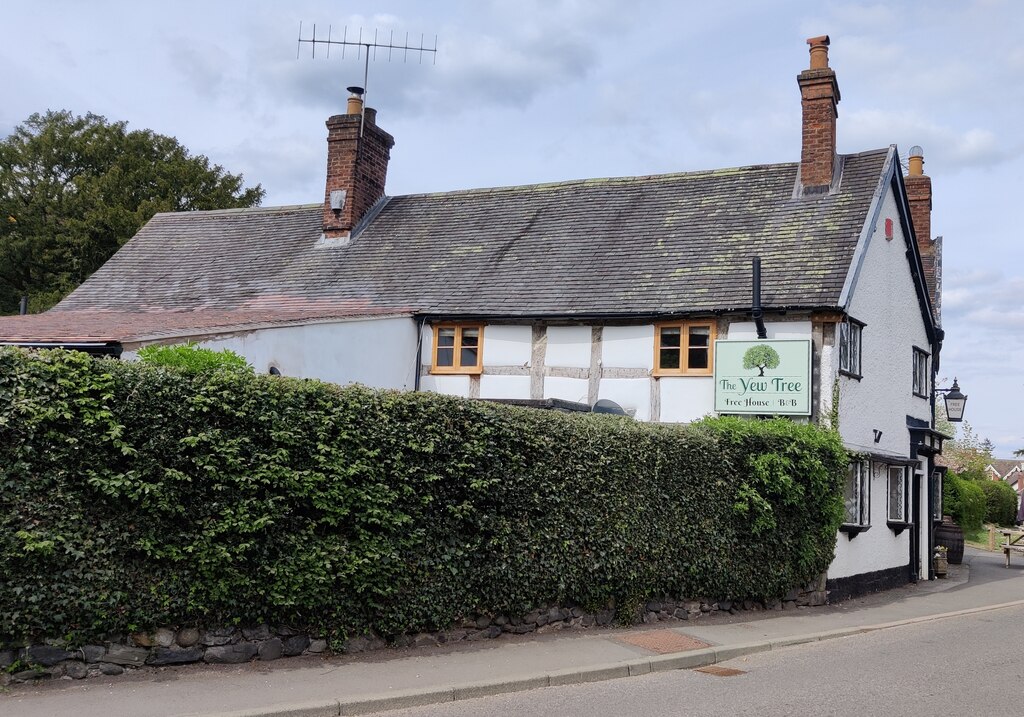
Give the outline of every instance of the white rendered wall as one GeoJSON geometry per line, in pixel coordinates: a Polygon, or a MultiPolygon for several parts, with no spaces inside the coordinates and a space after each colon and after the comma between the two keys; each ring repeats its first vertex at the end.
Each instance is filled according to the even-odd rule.
{"type": "Polygon", "coordinates": [[[654,325],[640,325],[638,326],[607,326],[602,329],[601,363],[603,367],[630,368],[653,370],[654,348],[654,325]]]}
{"type": "Polygon", "coordinates": [[[855,536],[852,540],[843,532],[837,532],[836,555],[827,572],[828,579],[833,579],[905,565],[909,562],[909,545],[911,529],[906,529],[897,536],[887,525],[887,469],[885,465],[872,462],[871,474],[870,519],[871,528],[855,536]]]}
{"type": "MultiPolygon", "coordinates": [[[[913,346],[930,351],[924,322],[909,265],[895,198],[890,188],[887,192],[874,231],[868,242],[860,272],[849,302],[848,312],[851,317],[865,323],[862,333],[861,380],[838,374],[837,348],[822,353],[822,406],[831,402],[833,379],[839,382],[839,430],[844,443],[851,450],[907,458],[910,454],[910,435],[907,425],[907,415],[929,422],[931,416],[929,400],[913,395],[913,346]],[[885,239],[885,218],[893,220],[893,239],[885,239]],[[882,432],[876,443],[875,430],[882,432]]],[[[887,492],[886,473],[880,472],[871,482],[871,528],[850,541],[844,533],[838,533],[836,557],[828,571],[830,579],[904,566],[910,561],[911,527],[897,535],[886,524],[887,492]]],[[[920,485],[921,505],[916,525],[921,527],[921,574],[926,576],[929,557],[927,553],[927,492],[925,483],[920,485]]],[[[911,502],[915,473],[906,500],[911,502]]]]}
{"type": "Polygon", "coordinates": [[[853,318],[866,323],[862,333],[862,376],[861,380],[839,375],[840,415],[840,434],[849,449],[908,457],[910,437],[906,424],[907,415],[929,421],[931,416],[929,400],[913,395],[913,346],[930,351],[924,323],[910,270],[894,197],[890,188],[887,193],[856,284],[849,303],[848,313],[853,318]],[[894,239],[886,240],[884,230],[885,218],[893,219],[894,239]],[[880,441],[874,442],[874,429],[883,432],[880,441]]]}
{"type": "Polygon", "coordinates": [[[484,330],[484,351],[483,356],[484,366],[513,366],[530,367],[531,361],[532,327],[525,326],[487,325],[484,330]]]}
{"type": "MultiPolygon", "coordinates": [[[[584,403],[588,403],[589,379],[550,376],[546,376],[544,380],[543,395],[545,399],[552,398],[584,403]]],[[[527,386],[527,393],[530,387],[527,386]]]]}
{"type": "Polygon", "coordinates": [[[590,326],[549,326],[547,330],[547,343],[545,355],[545,365],[549,367],[590,368],[591,361],[592,330],[590,326]]]}
{"type": "Polygon", "coordinates": [[[529,376],[485,375],[480,376],[480,397],[488,399],[517,399],[528,398],[530,394],[531,381],[529,376]]]}
{"type": "Polygon", "coordinates": [[[629,414],[638,420],[645,421],[651,420],[650,378],[640,378],[636,379],[601,379],[598,399],[608,399],[616,402],[629,414]]]}
{"type": "MultiPolygon", "coordinates": [[[[782,321],[764,322],[768,340],[782,340],[803,339],[810,340],[812,336],[812,322],[808,321],[782,321]]],[[[725,339],[750,341],[757,339],[757,332],[755,323],[751,321],[729,323],[727,335],[719,338],[725,339]]]]}
{"type": "Polygon", "coordinates": [[[414,387],[416,356],[416,326],[412,318],[402,317],[313,324],[260,329],[199,342],[202,347],[216,350],[229,349],[244,356],[257,372],[266,374],[273,365],[285,376],[318,379],[339,384],[358,383],[377,388],[410,389],[414,387]]]}
{"type": "Polygon", "coordinates": [[[714,413],[714,377],[664,377],[658,379],[660,394],[660,422],[691,422],[714,413]]]}

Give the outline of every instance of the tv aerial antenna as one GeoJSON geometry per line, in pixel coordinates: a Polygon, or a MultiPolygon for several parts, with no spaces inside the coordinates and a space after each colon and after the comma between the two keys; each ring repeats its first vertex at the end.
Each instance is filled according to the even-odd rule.
{"type": "Polygon", "coordinates": [[[333,35],[333,27],[329,25],[326,39],[317,36],[316,24],[313,24],[311,34],[307,37],[303,37],[303,27],[300,20],[297,50],[297,60],[300,56],[303,43],[311,47],[311,57],[315,59],[317,46],[325,46],[328,59],[332,46],[340,46],[343,60],[348,48],[356,47],[357,59],[364,59],[364,78],[362,87],[349,87],[349,91],[363,96],[363,110],[361,114],[360,137],[364,134],[366,98],[368,91],[368,69],[371,56],[376,60],[378,50],[387,52],[387,60],[391,61],[396,51],[401,53],[403,62],[407,62],[410,53],[414,53],[421,65],[425,53],[432,55],[432,64],[436,64],[437,42],[436,34],[432,46],[424,45],[426,35],[422,34],[418,45],[410,44],[409,32],[405,33],[405,41],[396,43],[394,30],[390,30],[387,42],[375,28],[372,40],[363,37],[363,31],[360,27],[357,34],[352,39],[348,39],[348,26],[344,26],[342,39],[335,39],[333,35]]]}

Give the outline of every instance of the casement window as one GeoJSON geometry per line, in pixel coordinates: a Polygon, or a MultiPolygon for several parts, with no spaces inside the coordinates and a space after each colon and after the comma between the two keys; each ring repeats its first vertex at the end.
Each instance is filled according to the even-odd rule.
{"type": "Polygon", "coordinates": [[[904,466],[888,466],[887,505],[887,521],[891,523],[906,524],[910,522],[910,516],[908,504],[909,488],[909,470],[904,466]]]}
{"type": "Polygon", "coordinates": [[[942,520],[943,512],[942,498],[943,492],[943,473],[940,471],[934,471],[932,474],[931,491],[932,503],[932,520],[938,522],[942,520]]]}
{"type": "Polygon", "coordinates": [[[848,317],[838,324],[839,332],[838,342],[839,348],[839,371],[855,378],[861,378],[861,341],[863,324],[848,317]]]}
{"type": "Polygon", "coordinates": [[[870,484],[871,468],[870,463],[863,461],[854,461],[849,464],[848,473],[844,493],[844,526],[854,528],[865,529],[870,526],[870,484]]]}
{"type": "Polygon", "coordinates": [[[434,326],[434,337],[431,373],[462,374],[477,374],[482,372],[483,325],[440,324],[434,326]]]}
{"type": "Polygon", "coordinates": [[[662,376],[685,375],[713,375],[713,351],[715,336],[715,323],[707,321],[687,321],[660,324],[655,327],[655,360],[654,375],[662,376]]]}
{"type": "Polygon", "coordinates": [[[929,386],[928,365],[929,354],[918,348],[914,347],[913,352],[913,395],[927,399],[929,386]]]}

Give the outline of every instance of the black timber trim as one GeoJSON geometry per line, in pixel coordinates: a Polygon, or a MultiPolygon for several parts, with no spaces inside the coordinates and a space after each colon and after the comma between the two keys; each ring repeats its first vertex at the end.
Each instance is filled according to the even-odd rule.
{"type": "Polygon", "coordinates": [[[887,590],[905,585],[911,582],[909,565],[904,564],[900,566],[846,577],[827,580],[826,587],[829,602],[833,603],[876,592],[887,590]]]}
{"type": "Polygon", "coordinates": [[[0,341],[0,346],[14,346],[26,349],[58,349],[80,351],[95,356],[111,356],[118,359],[123,351],[122,344],[116,341],[102,342],[52,342],[30,341],[0,341]]]}
{"type": "Polygon", "coordinates": [[[872,525],[842,524],[838,529],[839,531],[847,534],[849,540],[853,540],[857,535],[870,529],[872,525]]]}

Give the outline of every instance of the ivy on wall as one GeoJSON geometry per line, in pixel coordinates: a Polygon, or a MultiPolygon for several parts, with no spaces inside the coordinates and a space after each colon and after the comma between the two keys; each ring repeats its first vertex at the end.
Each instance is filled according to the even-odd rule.
{"type": "Polygon", "coordinates": [[[0,349],[0,644],[59,636],[75,642],[157,625],[286,624],[341,638],[372,630],[386,636],[445,627],[470,612],[516,615],[550,602],[594,608],[614,601],[622,618],[648,596],[774,599],[824,572],[833,557],[847,457],[835,433],[785,420],[708,419],[686,426],[647,424],[612,416],[559,414],[423,393],[380,391],[226,370],[199,371],[91,358],[81,354],[0,349]]]}

